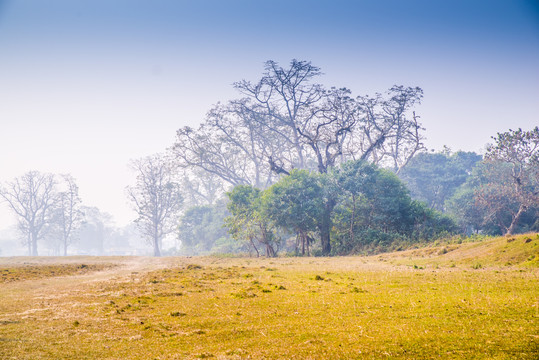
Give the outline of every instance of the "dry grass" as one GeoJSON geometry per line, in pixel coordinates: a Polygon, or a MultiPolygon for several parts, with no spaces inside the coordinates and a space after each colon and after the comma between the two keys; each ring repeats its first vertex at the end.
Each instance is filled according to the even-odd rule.
{"type": "MultiPolygon", "coordinates": [[[[538,240],[499,238],[472,244],[448,245],[455,248],[442,250],[443,246],[373,257],[250,259],[194,258],[114,258],[119,267],[97,272],[6,283],[0,289],[0,359],[188,359],[201,358],[228,359],[367,359],[390,358],[415,359],[536,359],[539,348],[539,298],[537,256],[538,240]]],[[[95,258],[95,265],[106,263],[105,258],[95,258]]],[[[93,265],[88,258],[83,264],[93,265]]],[[[0,259],[0,267],[7,267],[0,259]]]]}

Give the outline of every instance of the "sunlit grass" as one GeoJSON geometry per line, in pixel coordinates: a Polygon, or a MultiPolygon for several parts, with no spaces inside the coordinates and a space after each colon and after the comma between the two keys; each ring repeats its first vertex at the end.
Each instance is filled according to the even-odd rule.
{"type": "Polygon", "coordinates": [[[82,274],[93,271],[97,271],[113,267],[113,264],[82,264],[55,264],[43,265],[33,264],[14,266],[0,266],[0,283],[5,283],[24,280],[39,279],[49,277],[64,276],[78,274],[82,274]]]}
{"type": "Polygon", "coordinates": [[[447,252],[429,249],[416,250],[424,253],[396,253],[373,257],[248,259],[196,258],[175,258],[161,259],[169,265],[164,269],[148,272],[136,271],[107,280],[75,282],[64,286],[53,278],[7,284],[0,292],[0,358],[29,359],[49,358],[90,359],[181,359],[188,358],[244,359],[279,358],[325,359],[388,358],[418,359],[429,358],[535,359],[539,350],[539,308],[538,269],[532,257],[537,255],[537,240],[526,242],[519,237],[512,241],[502,238],[471,244],[462,244],[447,252]],[[490,248],[503,249],[512,258],[524,248],[528,253],[518,264],[504,265],[504,253],[490,255],[490,248]],[[464,256],[473,250],[481,255],[474,259],[464,256]]]}

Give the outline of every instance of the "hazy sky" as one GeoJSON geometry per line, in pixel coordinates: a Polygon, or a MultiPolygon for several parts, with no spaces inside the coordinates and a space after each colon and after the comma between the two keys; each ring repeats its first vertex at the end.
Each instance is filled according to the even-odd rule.
{"type": "MultiPolygon", "coordinates": [[[[298,0],[259,1],[255,0],[113,0],[74,1],[70,0],[0,0],[0,182],[8,181],[30,170],[58,173],[70,173],[77,179],[84,202],[113,214],[120,226],[135,218],[127,204],[124,189],[134,176],[127,168],[129,160],[162,151],[173,144],[176,130],[185,125],[197,126],[212,104],[237,97],[231,84],[242,79],[256,80],[262,73],[264,61],[272,59],[286,66],[291,59],[309,60],[326,74],[320,81],[329,86],[349,87],[357,95],[384,91],[395,84],[423,87],[425,94],[424,102],[416,109],[426,130],[427,146],[438,150],[445,144],[453,149],[480,151],[493,135],[511,128],[529,129],[539,124],[539,2],[519,0],[331,0],[326,1],[298,0]]],[[[0,203],[0,229],[14,222],[0,203]]]]}

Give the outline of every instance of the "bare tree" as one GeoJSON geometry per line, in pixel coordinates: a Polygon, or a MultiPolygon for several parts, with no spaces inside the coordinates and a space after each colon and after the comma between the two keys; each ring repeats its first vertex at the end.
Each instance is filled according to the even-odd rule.
{"type": "Polygon", "coordinates": [[[412,109],[414,105],[419,104],[423,96],[422,88],[414,87],[393,86],[386,94],[387,98],[377,93],[375,97],[359,96],[355,99],[357,105],[358,119],[357,125],[344,146],[345,150],[344,154],[346,159],[357,159],[368,160],[375,164],[388,167],[398,174],[413,156],[424,149],[422,132],[424,129],[418,121],[419,117],[412,109]]]}
{"type": "Polygon", "coordinates": [[[56,182],[54,175],[35,171],[30,171],[20,177],[15,179],[4,187],[0,188],[0,197],[6,201],[9,207],[18,219],[18,226],[24,237],[28,250],[29,256],[38,256],[37,242],[45,236],[48,229],[47,224],[51,223],[51,217],[58,198],[55,190],[56,182]]]}
{"type": "Polygon", "coordinates": [[[182,194],[184,195],[184,206],[188,207],[195,206],[214,205],[220,197],[224,194],[223,183],[219,177],[213,174],[204,171],[198,168],[184,168],[180,181],[182,194]]]}
{"type": "Polygon", "coordinates": [[[259,124],[267,127],[269,131],[274,132],[281,140],[280,146],[289,147],[295,156],[289,160],[288,167],[307,168],[305,150],[302,143],[299,125],[313,116],[312,108],[320,102],[324,95],[323,87],[319,84],[312,83],[312,80],[322,74],[320,69],[309,62],[292,59],[289,69],[282,68],[277,62],[269,60],[265,64],[265,71],[261,79],[255,83],[243,80],[234,84],[237,89],[251,101],[244,100],[245,112],[250,112],[257,115],[257,119],[265,120],[259,124]]]}
{"type": "Polygon", "coordinates": [[[132,203],[134,209],[138,215],[136,222],[141,232],[153,246],[154,250],[154,256],[161,256],[161,247],[162,239],[168,234],[175,230],[178,224],[179,211],[182,204],[182,198],[179,184],[174,181],[173,176],[173,170],[169,161],[159,154],[133,161],[131,166],[137,174],[137,181],[135,186],[127,188],[128,196],[132,203]]]}
{"type": "Polygon", "coordinates": [[[81,200],[78,191],[78,187],[74,179],[71,175],[68,174],[60,176],[63,180],[61,185],[66,188],[58,193],[58,201],[53,213],[52,226],[56,229],[55,233],[59,235],[60,242],[63,249],[63,255],[67,257],[67,251],[68,247],[73,241],[76,233],[81,225],[84,215],[81,209],[81,200]]]}

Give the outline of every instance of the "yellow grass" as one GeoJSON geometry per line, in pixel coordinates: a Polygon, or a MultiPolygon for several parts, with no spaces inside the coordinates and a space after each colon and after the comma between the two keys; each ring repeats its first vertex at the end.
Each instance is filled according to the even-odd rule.
{"type": "MultiPolygon", "coordinates": [[[[536,359],[539,349],[539,294],[537,261],[539,238],[535,235],[490,239],[476,243],[450,244],[372,257],[227,259],[214,257],[194,258],[116,258],[40,259],[40,264],[31,266],[42,269],[43,277],[0,284],[0,359],[190,359],[201,358],[224,359],[397,359],[536,359]],[[75,266],[83,263],[100,271],[51,277],[50,268],[67,262],[75,266]]],[[[23,262],[32,263],[36,259],[20,258],[16,259],[0,259],[0,269],[20,267],[23,262]]]]}

